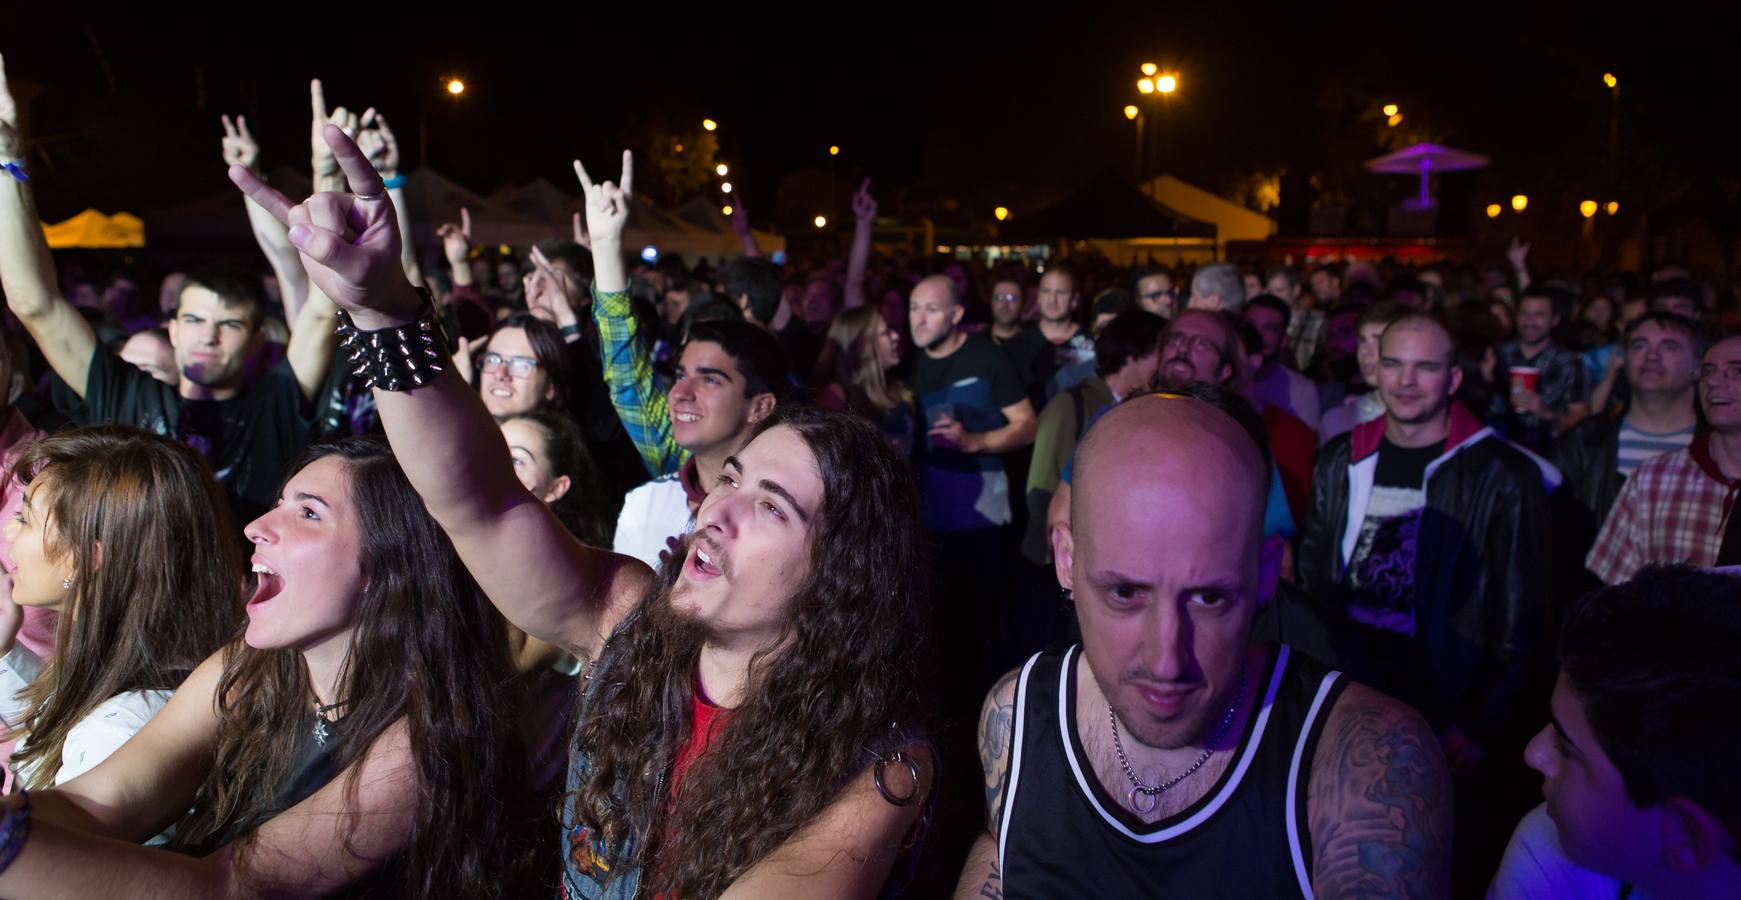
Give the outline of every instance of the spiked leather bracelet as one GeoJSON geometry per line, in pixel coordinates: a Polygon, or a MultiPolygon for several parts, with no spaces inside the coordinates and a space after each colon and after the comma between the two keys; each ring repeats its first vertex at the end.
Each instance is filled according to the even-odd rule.
{"type": "Polygon", "coordinates": [[[345,363],[366,386],[397,392],[425,385],[446,367],[451,353],[427,289],[418,288],[425,304],[414,322],[371,331],[358,330],[347,313],[339,310],[337,331],[340,341],[338,352],[344,355],[345,363]]]}

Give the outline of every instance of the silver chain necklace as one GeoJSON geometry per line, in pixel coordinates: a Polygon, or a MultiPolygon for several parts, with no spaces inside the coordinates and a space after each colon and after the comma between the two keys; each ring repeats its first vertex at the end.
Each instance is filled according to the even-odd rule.
{"type": "Polygon", "coordinates": [[[1201,756],[1185,771],[1171,779],[1155,786],[1148,785],[1140,779],[1131,766],[1119,736],[1118,719],[1109,702],[1109,716],[1114,744],[1123,772],[1133,785],[1128,794],[1129,808],[1144,816],[1156,808],[1160,794],[1175,786],[1199,770],[1213,755],[1215,746],[1223,740],[1241,705],[1246,687],[1246,667],[1242,661],[1239,686],[1234,700],[1222,722],[1201,756]],[[1143,800],[1138,798],[1146,798],[1146,807],[1143,800]]]}

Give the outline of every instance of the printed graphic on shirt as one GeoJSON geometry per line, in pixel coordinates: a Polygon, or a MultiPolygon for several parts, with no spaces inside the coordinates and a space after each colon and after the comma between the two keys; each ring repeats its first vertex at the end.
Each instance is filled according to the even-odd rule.
{"type": "Polygon", "coordinates": [[[1355,620],[1369,626],[1412,636],[1415,630],[1413,603],[1417,541],[1425,499],[1425,489],[1375,485],[1348,573],[1352,592],[1348,613],[1355,620]]]}

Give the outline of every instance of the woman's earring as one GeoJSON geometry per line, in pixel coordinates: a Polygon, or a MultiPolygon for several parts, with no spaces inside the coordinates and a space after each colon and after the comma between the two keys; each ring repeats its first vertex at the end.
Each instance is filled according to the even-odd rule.
{"type": "Polygon", "coordinates": [[[73,580],[70,576],[63,579],[63,589],[70,590],[72,586],[72,580],[73,580]]]}

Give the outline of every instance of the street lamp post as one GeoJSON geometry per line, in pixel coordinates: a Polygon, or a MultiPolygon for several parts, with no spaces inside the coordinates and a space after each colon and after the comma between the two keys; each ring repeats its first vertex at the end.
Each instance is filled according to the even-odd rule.
{"type": "Polygon", "coordinates": [[[1144,138],[1144,117],[1141,109],[1134,104],[1124,106],[1123,111],[1125,117],[1135,123],[1135,134],[1136,138],[1134,164],[1134,171],[1136,180],[1141,183],[1143,176],[1143,161],[1145,145],[1144,138]]]}
{"type": "MultiPolygon", "coordinates": [[[[1146,62],[1140,66],[1142,77],[1136,83],[1139,94],[1138,103],[1158,96],[1163,104],[1170,104],[1171,95],[1178,89],[1178,78],[1176,74],[1162,72],[1156,63],[1146,62]]],[[[1159,134],[1153,139],[1147,138],[1146,112],[1141,105],[1127,105],[1124,110],[1126,117],[1136,123],[1137,157],[1135,169],[1139,187],[1148,174],[1151,153],[1148,144],[1150,139],[1159,144],[1159,134]]]]}
{"type": "MultiPolygon", "coordinates": [[[[420,105],[419,128],[419,165],[424,166],[429,165],[428,137],[428,99],[426,95],[420,105]]],[[[444,94],[451,100],[456,100],[463,95],[468,86],[462,79],[455,77],[446,79],[441,83],[444,94]]]]}

